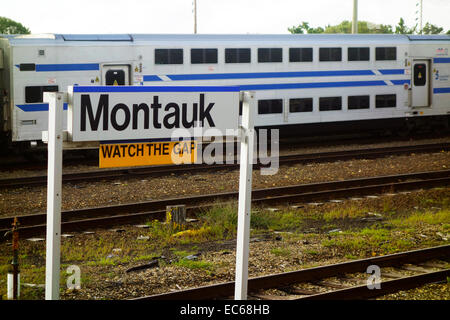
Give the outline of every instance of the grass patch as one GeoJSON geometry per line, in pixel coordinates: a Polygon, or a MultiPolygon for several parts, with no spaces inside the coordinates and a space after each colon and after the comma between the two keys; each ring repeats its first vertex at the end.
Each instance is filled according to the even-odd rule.
{"type": "Polygon", "coordinates": [[[429,211],[423,212],[415,212],[409,216],[390,220],[391,224],[397,227],[401,227],[406,228],[415,227],[426,224],[432,225],[441,224],[445,227],[446,225],[448,229],[450,222],[450,209],[444,209],[436,212],[429,211]]]}
{"type": "Polygon", "coordinates": [[[357,232],[345,232],[341,234],[336,234],[333,239],[328,239],[321,242],[324,247],[342,249],[348,256],[357,257],[367,256],[368,253],[373,255],[380,254],[390,254],[411,249],[415,245],[414,241],[407,239],[402,239],[397,237],[397,234],[392,231],[385,229],[365,228],[357,232]]]}
{"type": "Polygon", "coordinates": [[[270,252],[275,255],[278,256],[283,256],[285,257],[290,255],[291,253],[292,252],[288,249],[284,248],[272,248],[270,252]]]}
{"type": "Polygon", "coordinates": [[[173,262],[174,265],[185,268],[198,270],[213,271],[214,267],[213,263],[201,260],[195,260],[181,259],[174,263],[173,262]]]}
{"type": "Polygon", "coordinates": [[[339,208],[328,211],[323,214],[323,219],[328,222],[335,219],[340,219],[357,218],[364,217],[366,213],[366,212],[370,211],[366,208],[363,208],[355,206],[351,206],[343,208],[339,208]]]}

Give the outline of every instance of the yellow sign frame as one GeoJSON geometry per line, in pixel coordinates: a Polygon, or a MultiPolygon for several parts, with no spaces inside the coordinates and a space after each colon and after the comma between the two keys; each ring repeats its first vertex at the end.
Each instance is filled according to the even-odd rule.
{"type": "Polygon", "coordinates": [[[195,163],[197,159],[197,141],[193,140],[185,140],[181,141],[146,142],[138,143],[99,144],[99,168],[106,168],[119,167],[140,166],[160,165],[171,164],[186,164],[195,163]]]}

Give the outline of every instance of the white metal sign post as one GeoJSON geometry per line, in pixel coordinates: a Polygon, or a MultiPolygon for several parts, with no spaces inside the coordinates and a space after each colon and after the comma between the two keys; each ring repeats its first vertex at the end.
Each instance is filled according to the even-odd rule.
{"type": "Polygon", "coordinates": [[[62,146],[63,138],[62,134],[63,114],[63,101],[64,93],[58,92],[44,92],[44,101],[49,103],[48,149],[48,171],[47,194],[47,222],[46,245],[46,267],[45,300],[59,300],[60,259],[61,229],[61,205],[62,171],[62,146]]]}
{"type": "Polygon", "coordinates": [[[247,300],[248,269],[249,249],[250,226],[251,204],[252,178],[253,147],[254,141],[253,118],[252,114],[254,110],[253,101],[253,93],[249,92],[244,92],[243,106],[242,111],[241,137],[240,170],[239,193],[238,216],[237,242],[236,251],[235,300],[247,300]]]}
{"type": "MultiPolygon", "coordinates": [[[[88,86],[69,87],[68,138],[72,141],[91,141],[135,139],[155,139],[163,137],[171,137],[174,129],[185,129],[189,135],[194,134],[194,122],[199,121],[204,127],[217,129],[215,136],[238,128],[239,87],[202,87],[198,86],[182,87],[88,86]]],[[[48,150],[47,230],[46,247],[46,280],[45,299],[50,300],[59,300],[61,224],[62,149],[63,141],[62,123],[64,93],[57,92],[49,93],[45,92],[43,100],[49,104],[48,150]]],[[[242,123],[240,135],[241,142],[239,198],[236,262],[236,276],[235,299],[243,300],[247,298],[251,195],[252,181],[252,168],[254,136],[252,115],[255,109],[253,93],[244,91],[242,123]]]]}

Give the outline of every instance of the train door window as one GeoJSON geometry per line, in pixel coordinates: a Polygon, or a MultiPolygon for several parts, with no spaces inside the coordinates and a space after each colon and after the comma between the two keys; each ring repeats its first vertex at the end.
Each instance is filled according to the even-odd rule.
{"type": "Polygon", "coordinates": [[[312,62],[313,60],[313,49],[311,48],[289,48],[289,61],[292,62],[312,62]]]}
{"type": "Polygon", "coordinates": [[[58,90],[58,86],[29,86],[25,87],[25,102],[28,103],[39,103],[43,102],[43,92],[57,92],[58,90]]]}
{"type": "Polygon", "coordinates": [[[426,64],[421,64],[423,63],[419,64],[415,64],[414,67],[414,86],[424,86],[426,83],[426,75],[427,71],[426,68],[426,64]]]}
{"type": "Polygon", "coordinates": [[[35,71],[36,69],[36,65],[33,63],[24,63],[19,65],[19,70],[22,71],[35,71]]]}
{"type": "Polygon", "coordinates": [[[258,114],[274,114],[283,113],[283,106],[282,99],[274,99],[270,100],[259,100],[258,103],[258,114]]]}
{"type": "Polygon", "coordinates": [[[125,85],[125,71],[120,69],[111,69],[107,71],[105,75],[105,84],[108,85],[125,85]]]}
{"type": "Polygon", "coordinates": [[[298,98],[294,99],[290,99],[289,102],[289,112],[293,113],[302,112],[312,112],[313,110],[313,99],[311,98],[298,98]]]}
{"type": "Polygon", "coordinates": [[[249,48],[226,48],[225,51],[225,63],[250,63],[251,61],[251,49],[249,48]]]}
{"type": "Polygon", "coordinates": [[[183,49],[155,49],[155,64],[183,64],[183,49]]]}
{"type": "Polygon", "coordinates": [[[376,50],[376,60],[382,61],[389,60],[396,60],[396,47],[377,47],[376,50]]]}
{"type": "Polygon", "coordinates": [[[218,50],[216,49],[191,49],[191,63],[194,64],[216,64],[218,61],[218,50]]]}
{"type": "Polygon", "coordinates": [[[337,48],[319,48],[319,60],[322,61],[342,61],[342,48],[335,47],[337,48]]]}
{"type": "Polygon", "coordinates": [[[258,48],[258,63],[275,62],[282,62],[282,48],[258,48]]]}
{"type": "Polygon", "coordinates": [[[349,110],[362,109],[369,109],[370,105],[370,99],[369,95],[364,95],[360,96],[349,96],[348,99],[348,108],[349,110]]]}
{"type": "Polygon", "coordinates": [[[376,103],[375,107],[378,108],[395,108],[396,106],[396,95],[394,94],[389,94],[387,95],[376,95],[376,103]]]}
{"type": "Polygon", "coordinates": [[[369,47],[351,47],[353,48],[348,48],[348,61],[369,61],[370,59],[370,52],[369,47]]]}
{"type": "Polygon", "coordinates": [[[326,111],[341,110],[342,108],[342,97],[323,97],[319,98],[319,110],[322,111],[326,111]]]}

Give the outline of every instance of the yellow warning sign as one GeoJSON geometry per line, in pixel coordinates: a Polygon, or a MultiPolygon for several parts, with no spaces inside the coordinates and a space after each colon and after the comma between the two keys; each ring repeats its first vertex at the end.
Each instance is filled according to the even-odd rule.
{"type": "Polygon", "coordinates": [[[178,141],[156,142],[142,143],[120,144],[101,144],[99,150],[99,167],[102,168],[155,165],[172,164],[185,164],[194,163],[197,158],[197,142],[192,140],[187,141],[178,141]]]}

